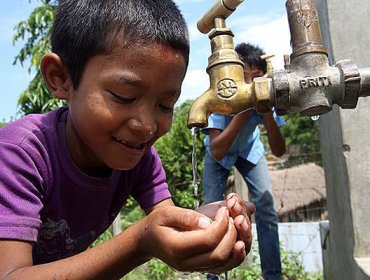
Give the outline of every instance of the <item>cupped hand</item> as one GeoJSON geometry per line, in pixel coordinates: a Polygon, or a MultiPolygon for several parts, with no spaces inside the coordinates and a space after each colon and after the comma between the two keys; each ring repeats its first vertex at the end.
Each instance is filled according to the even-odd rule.
{"type": "Polygon", "coordinates": [[[229,216],[229,211],[226,206],[221,207],[217,210],[213,220],[202,214],[195,211],[172,206],[168,206],[153,210],[149,215],[139,222],[141,226],[139,248],[140,254],[158,258],[165,262],[173,268],[180,271],[221,273],[237,266],[244,260],[246,254],[244,242],[238,240],[238,233],[234,224],[234,220],[229,216]]]}
{"type": "Polygon", "coordinates": [[[250,251],[252,241],[252,237],[251,216],[255,211],[255,206],[251,203],[247,201],[243,201],[238,195],[234,193],[230,193],[225,200],[211,203],[202,206],[197,210],[201,213],[213,219],[217,210],[221,207],[225,206],[228,208],[230,217],[234,218],[234,224],[237,230],[238,234],[238,240],[243,241],[245,245],[245,249],[247,253],[250,251]]]}

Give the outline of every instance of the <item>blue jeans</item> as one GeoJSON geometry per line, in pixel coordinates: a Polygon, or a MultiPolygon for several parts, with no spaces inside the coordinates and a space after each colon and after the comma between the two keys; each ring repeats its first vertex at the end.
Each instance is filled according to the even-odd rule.
{"type": "MultiPolygon", "coordinates": [[[[255,165],[244,159],[239,157],[234,165],[244,178],[256,209],[255,215],[260,258],[261,262],[261,267],[264,279],[269,280],[281,279],[281,268],[280,251],[278,229],[278,219],[273,200],[272,191],[272,186],[266,159],[263,156],[260,161],[255,165]]],[[[203,185],[205,202],[208,203],[216,201],[223,200],[225,196],[225,189],[229,172],[212,158],[208,152],[206,152],[204,163],[203,178],[203,185]]],[[[207,279],[215,279],[211,275],[207,275],[207,279]]]]}

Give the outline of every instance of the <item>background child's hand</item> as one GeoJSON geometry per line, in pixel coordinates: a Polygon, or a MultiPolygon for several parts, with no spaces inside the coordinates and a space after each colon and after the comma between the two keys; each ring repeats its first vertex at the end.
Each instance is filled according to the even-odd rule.
{"type": "Polygon", "coordinates": [[[213,221],[204,215],[192,210],[184,209],[173,206],[167,206],[155,209],[137,225],[141,225],[141,235],[139,239],[139,250],[143,255],[156,257],[162,260],[175,269],[182,271],[192,271],[209,272],[218,274],[231,269],[237,266],[243,261],[246,254],[244,242],[238,240],[238,233],[234,224],[234,220],[230,218],[228,209],[224,207],[219,208],[216,213],[213,221]]]}

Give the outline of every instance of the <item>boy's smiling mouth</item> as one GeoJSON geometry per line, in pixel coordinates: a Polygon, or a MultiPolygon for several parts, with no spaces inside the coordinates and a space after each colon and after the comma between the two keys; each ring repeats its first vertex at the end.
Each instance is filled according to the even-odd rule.
{"type": "Polygon", "coordinates": [[[131,143],[116,137],[113,137],[113,139],[117,142],[118,142],[123,145],[131,149],[140,150],[144,149],[146,145],[146,143],[137,144],[131,143]]]}

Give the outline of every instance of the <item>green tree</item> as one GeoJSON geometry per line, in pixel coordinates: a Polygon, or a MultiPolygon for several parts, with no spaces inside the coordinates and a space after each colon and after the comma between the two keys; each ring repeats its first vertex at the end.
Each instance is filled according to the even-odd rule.
{"type": "MultiPolygon", "coordinates": [[[[190,130],[186,126],[187,122],[188,112],[192,101],[187,101],[176,107],[174,113],[174,120],[170,132],[156,142],[155,146],[160,156],[167,175],[167,181],[175,203],[176,205],[187,208],[193,208],[194,206],[193,183],[192,185],[193,176],[192,159],[193,143],[190,130]]],[[[197,168],[197,177],[200,178],[200,174],[202,174],[204,151],[203,142],[204,136],[198,129],[196,132],[196,153],[198,161],[197,168]]],[[[197,194],[201,194],[201,188],[200,188],[197,194]]],[[[197,196],[201,201],[201,195],[197,196]]]]}
{"type": "Polygon", "coordinates": [[[298,113],[293,113],[285,116],[286,125],[282,127],[282,132],[286,138],[286,142],[287,146],[294,145],[299,145],[300,149],[302,153],[309,153],[316,152],[320,151],[319,138],[317,122],[313,121],[309,116],[302,116],[298,113]]]}
{"type": "Polygon", "coordinates": [[[20,40],[26,40],[24,45],[16,57],[15,56],[14,64],[19,63],[23,66],[25,62],[29,60],[30,64],[28,70],[30,73],[34,71],[36,72],[34,77],[28,86],[22,93],[18,101],[21,114],[40,113],[44,113],[52,110],[65,104],[65,102],[52,97],[43,80],[39,68],[41,59],[44,54],[50,51],[50,45],[49,38],[53,22],[56,0],[40,0],[42,4],[41,6],[35,8],[27,20],[24,20],[18,23],[15,28],[15,34],[13,38],[13,44],[20,40]]]}
{"type": "MultiPolygon", "coordinates": [[[[314,121],[308,116],[302,116],[298,113],[293,113],[284,116],[286,124],[280,128],[284,136],[286,141],[288,159],[281,165],[279,165],[279,168],[286,168],[297,165],[303,164],[309,162],[313,162],[319,165],[322,165],[322,160],[319,141],[318,123],[314,121]]],[[[271,153],[267,138],[267,134],[263,126],[261,126],[261,139],[269,155],[271,153]]]]}

